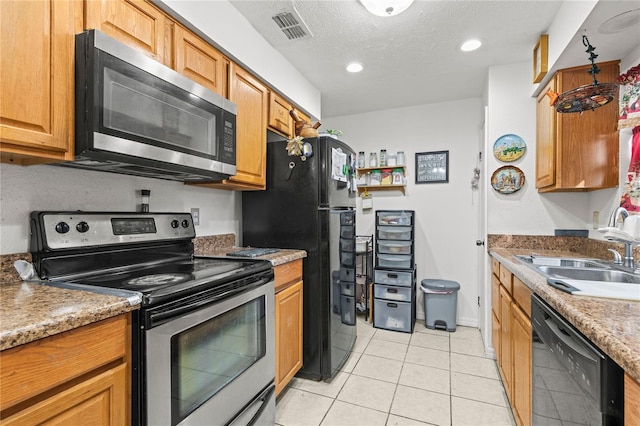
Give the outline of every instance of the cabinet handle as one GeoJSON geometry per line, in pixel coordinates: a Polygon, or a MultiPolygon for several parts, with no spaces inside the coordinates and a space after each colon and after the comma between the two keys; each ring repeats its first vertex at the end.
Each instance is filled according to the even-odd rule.
{"type": "Polygon", "coordinates": [[[395,274],[388,273],[387,276],[389,278],[398,278],[398,276],[399,275],[395,274]]]}
{"type": "Polygon", "coordinates": [[[391,308],[396,308],[399,306],[395,303],[387,303],[387,306],[391,308]]]}
{"type": "Polygon", "coordinates": [[[398,293],[398,290],[396,289],[387,289],[387,292],[390,293],[398,293]]]}

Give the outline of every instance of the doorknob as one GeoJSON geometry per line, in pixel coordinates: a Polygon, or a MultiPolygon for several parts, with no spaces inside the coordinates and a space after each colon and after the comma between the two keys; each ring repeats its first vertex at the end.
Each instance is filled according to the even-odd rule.
{"type": "Polygon", "coordinates": [[[476,240],[476,246],[484,246],[485,244],[486,243],[482,240],[476,240]]]}

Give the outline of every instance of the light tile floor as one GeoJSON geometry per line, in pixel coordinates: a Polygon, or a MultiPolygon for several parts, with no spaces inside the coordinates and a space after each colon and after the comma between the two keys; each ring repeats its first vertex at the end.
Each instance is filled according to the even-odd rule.
{"type": "Polygon", "coordinates": [[[413,334],[376,329],[359,316],[357,326],[357,338],[353,352],[343,368],[330,383],[294,378],[277,400],[276,424],[284,426],[315,425],[445,425],[484,426],[515,425],[495,361],[486,357],[481,335],[478,329],[458,326],[454,333],[426,329],[423,321],[417,320],[413,334]]]}

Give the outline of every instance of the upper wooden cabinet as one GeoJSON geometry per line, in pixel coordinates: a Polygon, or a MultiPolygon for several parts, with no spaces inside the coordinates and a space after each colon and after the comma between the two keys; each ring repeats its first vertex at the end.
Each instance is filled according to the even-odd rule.
{"type": "Polygon", "coordinates": [[[268,97],[268,88],[253,76],[236,64],[231,61],[230,70],[229,99],[237,105],[236,131],[236,175],[219,182],[194,185],[208,187],[238,190],[262,190],[266,188],[266,140],[268,97]]]}
{"type": "Polygon", "coordinates": [[[0,158],[2,162],[26,165],[73,159],[74,152],[74,36],[81,28],[75,24],[75,18],[81,16],[81,3],[72,1],[0,1],[0,94],[0,158]]]}
{"type": "Polygon", "coordinates": [[[171,38],[173,22],[160,10],[147,1],[139,0],[84,0],[84,14],[85,20],[84,25],[86,29],[96,29],[128,45],[141,51],[167,66],[171,66],[172,57],[171,38]]]}
{"type": "MultiPolygon", "coordinates": [[[[562,93],[580,86],[592,84],[594,79],[588,72],[591,66],[582,66],[558,71],[537,98],[536,153],[536,187],[539,192],[564,191],[586,191],[614,187],[618,185],[619,139],[617,128],[617,100],[594,110],[581,113],[557,113],[549,104],[546,92],[550,89],[555,92],[562,93]]],[[[619,72],[619,60],[597,64],[601,71],[597,76],[599,82],[615,82],[619,72]]]]}
{"type": "Polygon", "coordinates": [[[176,24],[174,32],[174,57],[173,61],[175,70],[183,75],[222,96],[227,98],[228,92],[228,76],[229,60],[220,52],[215,49],[209,44],[191,32],[176,24]]]}
{"type": "Polygon", "coordinates": [[[270,129],[289,139],[293,138],[294,134],[294,124],[290,112],[292,105],[279,95],[271,90],[269,93],[269,120],[268,124],[270,129]]]}

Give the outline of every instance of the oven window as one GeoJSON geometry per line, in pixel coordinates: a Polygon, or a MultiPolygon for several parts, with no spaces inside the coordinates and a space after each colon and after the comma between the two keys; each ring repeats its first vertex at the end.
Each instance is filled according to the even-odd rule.
{"type": "Polygon", "coordinates": [[[266,340],[265,295],[253,300],[173,336],[171,340],[171,366],[172,424],[177,424],[225,387],[229,383],[266,355],[266,340]]]}

